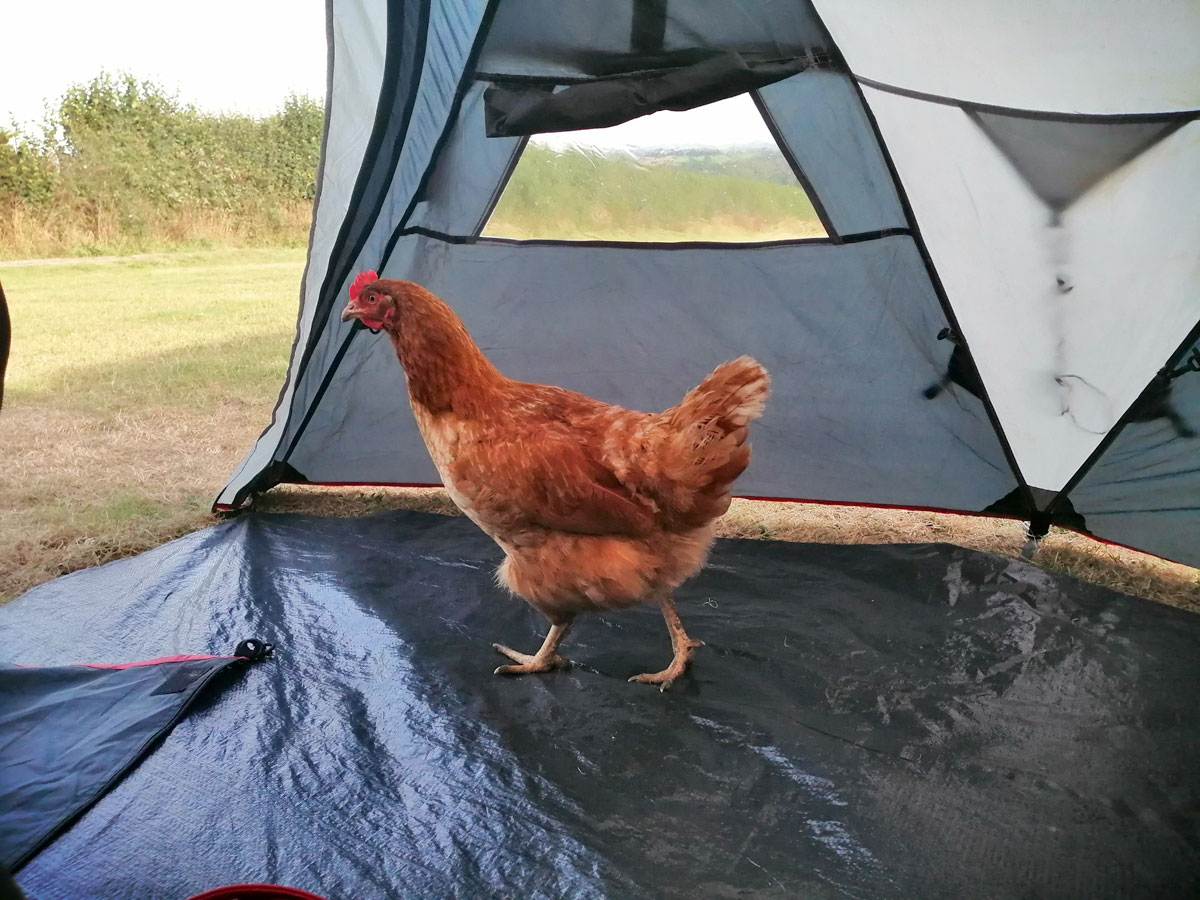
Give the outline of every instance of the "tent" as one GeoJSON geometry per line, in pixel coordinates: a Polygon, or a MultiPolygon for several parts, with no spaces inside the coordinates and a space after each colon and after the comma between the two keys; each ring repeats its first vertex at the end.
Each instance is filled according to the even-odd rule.
{"type": "MultiPolygon", "coordinates": [[[[363,268],[424,283],[449,300],[502,371],[642,409],[665,408],[719,360],[751,352],[774,373],[774,396],[755,433],[755,460],[738,487],[746,495],[1021,516],[1037,535],[1055,522],[1190,563],[1200,562],[1200,265],[1197,6],[1110,0],[1083,7],[973,3],[476,0],[338,0],[329,5],[329,107],[296,341],[275,416],[215,502],[232,511],[280,482],[414,484],[434,482],[390,346],[337,317],[352,278],[363,268]],[[824,232],[757,241],[515,238],[487,230],[538,138],[746,98],[824,232]]],[[[939,544],[844,547],[722,540],[705,571],[679,591],[690,629],[708,643],[690,675],[665,695],[624,683],[663,651],[654,609],[583,619],[572,634],[570,671],[513,680],[492,678],[491,640],[536,640],[540,616],[494,587],[498,548],[466,519],[400,512],[349,520],[248,512],[144,554],[43,584],[0,610],[0,863],[38,900],[177,900],[233,882],[274,882],[328,897],[1182,897],[1200,891],[1198,618],[999,557],[939,544]]]]}
{"type": "Polygon", "coordinates": [[[1187,563],[1200,564],[1200,216],[1200,100],[1196,4],[1108,0],[1087,10],[1055,3],[1015,13],[1004,3],[773,2],[753,5],[665,0],[565,4],[549,0],[384,3],[380,1],[331,6],[328,114],[310,248],[292,362],[271,423],[216,500],[231,508],[279,482],[425,484],[438,481],[409,413],[401,373],[386,342],[337,317],[352,277],[366,269],[424,284],[453,305],[503,373],[560,385],[635,409],[665,409],[720,360],[749,352],[774,373],[773,398],[755,437],[755,463],[737,485],[746,496],[1003,514],[1026,519],[1040,535],[1052,522],[1187,563]],[[745,243],[517,240],[480,235],[534,134],[606,126],[665,109],[686,109],[747,92],[821,218],[826,236],[745,243]]]}

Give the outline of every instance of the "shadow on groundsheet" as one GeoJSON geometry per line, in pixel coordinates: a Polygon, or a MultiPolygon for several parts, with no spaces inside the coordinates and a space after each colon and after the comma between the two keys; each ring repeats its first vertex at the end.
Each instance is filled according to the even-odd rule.
{"type": "Polygon", "coordinates": [[[1200,617],[1048,573],[1023,562],[944,545],[835,546],[721,540],[706,571],[681,589],[679,608],[690,633],[706,641],[690,676],[665,695],[624,679],[666,664],[670,645],[655,607],[579,620],[564,646],[572,671],[512,680],[493,677],[495,640],[534,650],[544,626],[537,614],[493,585],[499,550],[466,520],[397,511],[361,520],[249,514],[133,558],[57,579],[0,608],[0,643],[5,661],[42,666],[222,652],[251,635],[276,644],[276,654],[198,702],[146,759],[16,875],[25,892],[40,899],[175,900],[232,881],[287,883],[331,898],[800,897],[923,898],[1194,897],[1200,889],[1200,617]]]}

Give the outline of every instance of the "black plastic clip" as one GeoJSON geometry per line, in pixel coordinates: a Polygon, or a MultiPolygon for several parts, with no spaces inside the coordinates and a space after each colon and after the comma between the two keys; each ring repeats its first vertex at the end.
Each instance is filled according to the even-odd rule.
{"type": "Polygon", "coordinates": [[[252,662],[257,662],[272,656],[275,646],[254,638],[241,641],[235,649],[234,656],[240,657],[252,662]]]}
{"type": "Polygon", "coordinates": [[[355,319],[355,323],[352,327],[353,330],[359,330],[364,329],[369,331],[376,336],[378,334],[383,330],[371,328],[359,319],[355,319]]]}
{"type": "Polygon", "coordinates": [[[1191,353],[1186,359],[1182,361],[1182,365],[1177,369],[1169,371],[1165,370],[1159,374],[1166,374],[1167,379],[1173,379],[1181,376],[1189,372],[1200,372],[1200,346],[1193,349],[1191,353]]]}

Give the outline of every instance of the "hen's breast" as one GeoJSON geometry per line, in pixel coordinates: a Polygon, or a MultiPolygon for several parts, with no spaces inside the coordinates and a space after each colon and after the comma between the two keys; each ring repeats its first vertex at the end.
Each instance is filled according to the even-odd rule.
{"type": "Polygon", "coordinates": [[[432,460],[448,495],[454,504],[478,526],[493,538],[497,537],[492,523],[487,522],[486,510],[477,509],[471,498],[464,494],[454,482],[451,466],[456,460],[462,447],[474,441],[474,437],[466,423],[451,416],[431,413],[415,401],[412,405],[417,425],[432,460]]]}
{"type": "Polygon", "coordinates": [[[660,533],[643,538],[546,533],[542,541],[506,548],[506,559],[497,573],[500,583],[551,617],[570,615],[582,612],[619,609],[656,599],[661,593],[673,590],[702,567],[713,539],[713,527],[707,527],[683,534],[660,533]]]}

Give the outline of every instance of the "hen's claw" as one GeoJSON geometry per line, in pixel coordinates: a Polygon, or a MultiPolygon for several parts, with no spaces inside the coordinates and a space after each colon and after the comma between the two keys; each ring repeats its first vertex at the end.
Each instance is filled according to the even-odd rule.
{"type": "Polygon", "coordinates": [[[664,692],[671,687],[675,680],[684,673],[690,663],[695,649],[704,646],[704,642],[689,638],[684,634],[682,641],[682,646],[678,646],[676,653],[670,665],[664,670],[654,673],[645,673],[632,676],[627,680],[632,683],[655,684],[659,685],[660,692],[664,692]]]}
{"type": "Polygon", "coordinates": [[[646,673],[632,676],[627,681],[631,683],[658,684],[660,693],[664,692],[671,687],[677,677],[683,673],[683,667],[677,668],[673,666],[657,673],[646,673]]]}
{"type": "Polygon", "coordinates": [[[525,654],[504,645],[496,643],[492,645],[495,650],[518,663],[517,665],[505,665],[497,667],[494,671],[494,675],[516,675],[529,674],[569,668],[571,662],[556,654],[525,654]]]}

